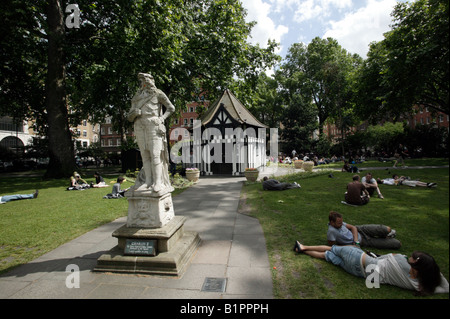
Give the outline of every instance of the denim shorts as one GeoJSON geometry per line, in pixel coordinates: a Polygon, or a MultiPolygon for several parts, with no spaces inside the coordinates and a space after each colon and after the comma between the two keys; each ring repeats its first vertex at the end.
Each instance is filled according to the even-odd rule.
{"type": "Polygon", "coordinates": [[[330,251],[325,251],[325,257],[326,261],[334,264],[335,265],[339,266],[349,273],[356,276],[361,277],[366,277],[365,270],[362,264],[362,255],[365,253],[359,248],[351,246],[341,246],[333,245],[330,251]]]}

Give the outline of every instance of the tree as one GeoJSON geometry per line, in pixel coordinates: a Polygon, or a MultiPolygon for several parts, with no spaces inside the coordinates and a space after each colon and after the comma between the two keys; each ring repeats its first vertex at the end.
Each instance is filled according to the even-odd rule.
{"type": "Polygon", "coordinates": [[[282,116],[283,120],[282,121],[283,127],[281,130],[281,141],[285,144],[284,151],[289,154],[294,149],[299,153],[306,153],[311,151],[314,144],[313,137],[313,133],[317,128],[316,111],[310,102],[304,101],[302,97],[297,95],[291,98],[288,105],[284,109],[282,116]]]}
{"type": "Polygon", "coordinates": [[[368,59],[362,68],[360,75],[359,93],[362,98],[362,109],[358,112],[377,120],[384,115],[397,119],[403,114],[412,112],[412,105],[423,105],[431,108],[438,112],[449,113],[449,2],[436,0],[419,0],[411,3],[398,3],[392,14],[393,20],[392,30],[385,34],[385,39],[379,43],[372,44],[368,55],[368,59]]]}
{"type": "Polygon", "coordinates": [[[53,0],[49,0],[46,8],[47,24],[48,54],[46,88],[46,105],[48,128],[47,132],[49,144],[49,152],[50,162],[45,177],[50,178],[57,178],[69,175],[75,167],[74,148],[69,127],[68,119],[68,111],[66,99],[65,76],[66,63],[63,46],[65,39],[65,28],[63,12],[63,1],[53,0]]]}
{"type": "Polygon", "coordinates": [[[270,127],[279,127],[279,124],[282,118],[283,110],[283,101],[279,94],[279,84],[276,78],[267,76],[266,73],[262,72],[259,77],[255,92],[254,99],[249,108],[252,114],[258,118],[261,122],[270,127]]]}
{"type": "Polygon", "coordinates": [[[245,11],[238,1],[199,0],[133,1],[81,1],[80,7],[85,8],[83,12],[84,21],[79,31],[70,40],[73,58],[80,62],[70,66],[69,71],[72,90],[71,102],[80,114],[80,118],[90,115],[100,120],[107,114],[112,117],[115,130],[122,133],[129,125],[124,116],[130,106],[129,102],[138,85],[137,72],[147,72],[153,74],[157,86],[166,93],[179,112],[188,103],[202,96],[202,100],[212,100],[225,88],[239,86],[241,95],[251,90],[247,85],[238,84],[235,78],[253,80],[252,88],[257,84],[254,80],[262,69],[272,65],[278,58],[273,52],[276,45],[272,43],[265,49],[247,44],[247,39],[254,24],[245,22],[245,11]]]}
{"type": "Polygon", "coordinates": [[[339,45],[337,41],[331,38],[323,39],[315,37],[308,46],[299,43],[291,46],[285,62],[281,67],[281,71],[288,80],[289,86],[296,89],[306,100],[310,100],[317,109],[317,113],[319,122],[319,130],[322,134],[323,126],[328,117],[333,116],[339,116],[341,109],[347,105],[350,98],[350,84],[349,75],[361,60],[358,56],[350,54],[339,45]]]}
{"type": "Polygon", "coordinates": [[[51,164],[47,172],[46,177],[60,177],[70,175],[74,166],[73,144],[70,139],[69,124],[77,125],[80,120],[89,118],[91,122],[99,123],[107,116],[112,116],[115,129],[123,134],[129,124],[124,117],[130,106],[129,102],[138,85],[137,72],[152,72],[158,87],[180,108],[200,94],[216,96],[218,92],[236,82],[234,77],[255,82],[259,72],[272,65],[277,57],[273,52],[276,44],[271,41],[266,49],[251,45],[246,41],[254,24],[245,22],[245,11],[238,0],[171,0],[163,1],[151,0],[131,1],[127,0],[99,1],[77,0],[81,13],[81,23],[79,28],[69,29],[64,26],[65,0],[36,1],[2,0],[2,23],[1,55],[5,62],[0,66],[1,78],[0,110],[2,114],[13,114],[18,118],[29,117],[37,120],[37,126],[44,135],[48,135],[51,164]]]}
{"type": "Polygon", "coordinates": [[[71,173],[75,165],[74,152],[67,117],[67,109],[65,85],[65,68],[66,64],[63,46],[65,41],[64,8],[63,1],[51,0],[38,2],[29,0],[22,1],[8,0],[2,2],[1,18],[2,24],[1,54],[3,61],[0,73],[1,77],[0,113],[11,115],[19,120],[36,119],[36,127],[48,137],[50,163],[45,177],[61,177],[71,173]]]}

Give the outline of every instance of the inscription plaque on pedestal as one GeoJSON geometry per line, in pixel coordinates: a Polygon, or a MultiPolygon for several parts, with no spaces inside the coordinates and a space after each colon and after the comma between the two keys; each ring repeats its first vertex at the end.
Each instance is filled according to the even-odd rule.
{"type": "Polygon", "coordinates": [[[126,242],[124,253],[124,255],[139,256],[156,256],[156,252],[157,242],[156,240],[145,240],[127,239],[126,242]]]}

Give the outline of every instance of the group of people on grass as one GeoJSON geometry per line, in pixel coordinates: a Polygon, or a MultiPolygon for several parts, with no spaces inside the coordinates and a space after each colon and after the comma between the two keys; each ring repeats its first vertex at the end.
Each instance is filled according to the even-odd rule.
{"type": "Polygon", "coordinates": [[[407,176],[401,176],[394,174],[392,178],[384,179],[375,179],[371,173],[367,172],[361,180],[359,175],[354,175],[351,182],[347,185],[347,191],[345,194],[345,203],[352,205],[366,205],[376,191],[379,199],[384,199],[379,187],[379,184],[390,185],[405,185],[411,187],[437,187],[437,183],[431,182],[424,182],[417,180],[411,180],[411,178],[407,176]]]}
{"type": "Polygon", "coordinates": [[[368,225],[354,226],[343,221],[343,217],[340,213],[332,211],[329,215],[329,221],[327,235],[328,245],[308,246],[296,241],[293,249],[296,253],[308,255],[315,258],[323,259],[334,265],[339,266],[349,273],[355,276],[365,278],[372,274],[374,268],[378,272],[379,284],[388,284],[415,291],[417,295],[423,296],[438,293],[449,293],[449,284],[445,277],[441,274],[440,269],[434,258],[425,252],[415,251],[409,257],[402,254],[392,254],[378,255],[360,247],[371,247],[381,249],[397,249],[401,248],[401,242],[396,239],[396,231],[389,226],[381,225],[368,225]],[[369,268],[372,264],[375,267],[369,268]]]}
{"type": "MultiPolygon", "coordinates": [[[[80,190],[92,188],[99,188],[108,187],[108,186],[99,172],[94,172],[95,182],[88,184],[85,180],[81,178],[80,173],[74,172],[73,176],[70,177],[70,185],[66,190],[80,190]]],[[[125,177],[119,176],[116,181],[112,188],[112,192],[107,194],[103,198],[111,199],[114,198],[120,198],[124,197],[125,193],[128,189],[122,190],[120,185],[125,181],[125,177]]]]}
{"type": "MultiPolygon", "coordinates": [[[[400,249],[402,244],[396,237],[396,230],[384,225],[373,224],[354,226],[343,221],[343,217],[340,213],[333,211],[328,215],[329,221],[327,235],[328,245],[308,246],[296,241],[294,245],[294,251],[325,260],[342,268],[349,273],[359,277],[366,278],[372,273],[367,269],[374,269],[379,273],[379,284],[388,284],[415,291],[416,295],[429,295],[435,293],[449,293],[449,284],[445,277],[441,274],[440,269],[433,257],[424,252],[414,251],[410,257],[400,254],[394,254],[378,255],[360,247],[371,247],[379,249],[400,249]],[[368,268],[371,264],[376,268],[368,268]]],[[[345,195],[345,202],[356,205],[368,204],[370,196],[376,193],[380,199],[384,198],[379,188],[378,184],[395,185],[407,185],[411,187],[421,186],[428,187],[436,187],[436,183],[426,183],[418,181],[412,181],[407,177],[394,175],[392,179],[383,180],[379,179],[375,180],[370,172],[367,172],[360,182],[360,175],[354,175],[352,182],[347,185],[347,191],[345,195]]],[[[262,185],[264,190],[283,190],[301,187],[296,183],[283,183],[264,176],[262,185]]]]}
{"type": "Polygon", "coordinates": [[[298,154],[294,149],[292,152],[292,157],[283,153],[278,156],[278,159],[272,157],[268,159],[270,162],[274,162],[278,161],[278,163],[283,164],[291,164],[296,161],[299,160],[306,161],[310,161],[314,162],[314,166],[323,165],[336,162],[342,161],[345,159],[342,157],[339,158],[334,155],[330,158],[326,157],[318,157],[317,155],[308,153],[304,154],[298,154]]]}
{"type": "MultiPolygon", "coordinates": [[[[81,176],[78,172],[74,172],[70,179],[70,185],[66,190],[83,190],[91,188],[100,188],[109,187],[98,171],[94,173],[95,182],[87,183],[81,176]]],[[[125,193],[129,189],[121,189],[121,184],[125,181],[124,177],[120,176],[116,179],[116,183],[112,187],[112,192],[107,194],[102,198],[120,198],[124,197],[125,193]]],[[[0,204],[4,204],[11,201],[27,199],[33,199],[38,197],[39,191],[37,189],[34,193],[26,194],[17,194],[0,196],[0,204]]]]}
{"type": "Polygon", "coordinates": [[[79,173],[75,171],[71,177],[70,178],[70,184],[67,190],[82,190],[92,188],[99,188],[108,187],[108,186],[99,172],[95,172],[94,174],[95,182],[96,183],[92,182],[90,184],[83,179],[82,179],[80,174],[79,173]]]}

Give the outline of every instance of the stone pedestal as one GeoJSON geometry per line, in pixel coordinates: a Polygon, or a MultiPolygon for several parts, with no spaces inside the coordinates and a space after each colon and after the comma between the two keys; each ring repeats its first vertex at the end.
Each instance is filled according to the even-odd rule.
{"type": "Polygon", "coordinates": [[[129,202],[127,224],[114,231],[112,236],[118,238],[118,245],[102,256],[97,261],[97,266],[93,269],[96,271],[160,275],[181,276],[185,270],[201,241],[197,232],[184,232],[184,223],[186,218],[182,216],[175,216],[171,194],[168,190],[156,193],[144,187],[144,188],[132,188],[125,194],[129,202]],[[130,249],[131,242],[134,247],[141,245],[146,248],[142,250],[130,249]]]}
{"type": "Polygon", "coordinates": [[[174,211],[172,201],[171,193],[169,192],[160,196],[145,190],[131,190],[125,194],[129,203],[127,223],[127,226],[133,228],[158,228],[162,227],[170,221],[174,216],[174,211]]]}
{"type": "Polygon", "coordinates": [[[118,245],[102,256],[97,261],[97,266],[93,269],[97,271],[146,274],[180,276],[184,273],[189,262],[201,241],[197,232],[185,232],[184,227],[185,217],[181,216],[176,216],[163,227],[154,229],[132,228],[125,225],[115,231],[112,235],[118,239],[118,245]],[[124,253],[127,239],[144,240],[156,240],[156,256],[131,256],[124,253]]]}

